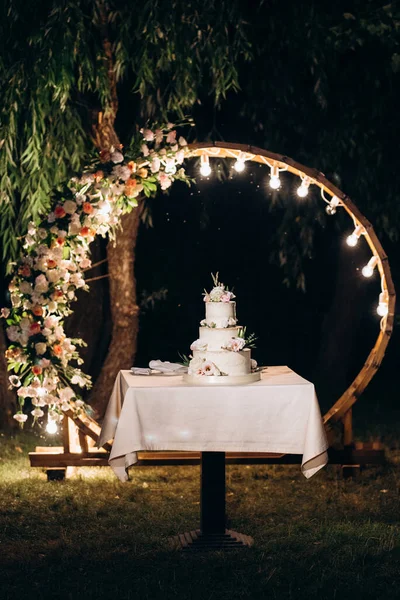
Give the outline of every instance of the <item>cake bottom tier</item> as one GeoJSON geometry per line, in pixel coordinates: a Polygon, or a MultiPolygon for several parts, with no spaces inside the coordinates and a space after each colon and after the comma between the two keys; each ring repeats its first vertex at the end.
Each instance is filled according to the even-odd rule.
{"type": "Polygon", "coordinates": [[[215,386],[216,385],[226,386],[235,385],[243,385],[252,383],[261,380],[261,371],[257,371],[255,372],[237,376],[206,376],[183,374],[183,382],[192,385],[202,386],[211,385],[215,386]]]}
{"type": "Polygon", "coordinates": [[[204,363],[211,363],[216,366],[223,376],[239,376],[249,374],[251,373],[251,349],[245,349],[237,352],[225,350],[211,351],[203,351],[197,350],[193,351],[193,358],[189,365],[189,375],[195,375],[198,368],[201,368],[204,363]]]}

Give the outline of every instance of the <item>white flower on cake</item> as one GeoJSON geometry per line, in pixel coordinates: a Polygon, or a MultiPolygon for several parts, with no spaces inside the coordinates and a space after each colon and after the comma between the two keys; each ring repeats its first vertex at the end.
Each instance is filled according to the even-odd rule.
{"type": "Polygon", "coordinates": [[[209,361],[205,361],[202,365],[202,366],[199,373],[198,371],[198,374],[208,376],[220,376],[221,374],[220,370],[218,368],[213,362],[209,361]]]}
{"type": "Polygon", "coordinates": [[[198,372],[201,371],[203,363],[205,362],[204,359],[200,358],[192,358],[192,359],[189,364],[188,369],[188,373],[189,375],[193,375],[202,374],[198,372]]]}
{"type": "Polygon", "coordinates": [[[230,351],[237,352],[241,351],[245,346],[246,343],[244,339],[239,337],[235,337],[237,338],[232,338],[223,348],[230,351]]]}
{"type": "Polygon", "coordinates": [[[193,351],[206,351],[208,346],[208,344],[203,341],[199,339],[197,339],[191,344],[190,349],[193,351]]]}
{"type": "Polygon", "coordinates": [[[237,319],[232,317],[228,317],[230,318],[224,318],[214,321],[212,321],[208,322],[207,319],[203,319],[200,323],[201,328],[202,327],[217,328],[226,328],[233,327],[237,324],[237,319]]]}
{"type": "Polygon", "coordinates": [[[258,364],[256,360],[255,359],[251,359],[251,368],[252,372],[256,370],[258,368],[258,364]]]}

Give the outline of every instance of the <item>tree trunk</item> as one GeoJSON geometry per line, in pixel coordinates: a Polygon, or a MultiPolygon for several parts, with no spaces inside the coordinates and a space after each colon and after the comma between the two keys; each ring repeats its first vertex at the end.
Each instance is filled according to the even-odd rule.
{"type": "MultiPolygon", "coordinates": [[[[107,249],[110,299],[110,308],[112,320],[112,332],[108,353],[94,388],[89,397],[88,401],[95,411],[97,418],[103,418],[112,389],[114,381],[119,370],[132,367],[136,353],[139,322],[139,308],[137,303],[136,284],[134,273],[135,249],[143,203],[141,201],[137,208],[133,209],[131,213],[124,215],[121,220],[121,229],[117,229],[115,242],[109,242],[107,249]]],[[[97,113],[97,122],[93,129],[95,146],[100,150],[110,150],[111,147],[120,148],[119,140],[114,128],[114,124],[118,109],[117,87],[113,46],[109,37],[107,7],[103,0],[98,3],[100,19],[100,32],[103,42],[104,57],[107,63],[107,70],[110,89],[110,98],[105,111],[97,113]]]]}
{"type": "Polygon", "coordinates": [[[139,310],[136,289],[136,280],[134,274],[134,267],[136,255],[135,250],[136,243],[143,205],[143,200],[130,214],[123,216],[121,221],[122,229],[117,231],[115,243],[110,241],[107,247],[109,277],[110,307],[112,319],[112,336],[107,356],[93,390],[90,395],[89,404],[94,408],[97,417],[101,419],[104,415],[116,376],[121,369],[128,369],[133,365],[137,349],[137,339],[139,327],[139,310]]]}
{"type": "Polygon", "coordinates": [[[15,393],[9,389],[9,385],[7,367],[5,356],[5,352],[7,347],[4,329],[2,324],[0,324],[0,430],[4,430],[8,431],[16,429],[18,423],[13,419],[13,415],[16,411],[17,398],[15,393]]]}

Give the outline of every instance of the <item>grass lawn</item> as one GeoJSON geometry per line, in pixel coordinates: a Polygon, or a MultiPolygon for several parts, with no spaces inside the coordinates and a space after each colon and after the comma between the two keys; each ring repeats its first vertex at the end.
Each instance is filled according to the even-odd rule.
{"type": "Polygon", "coordinates": [[[108,468],[80,470],[68,481],[47,483],[44,472],[29,468],[27,451],[44,441],[25,431],[12,439],[0,436],[0,599],[64,598],[69,599],[187,599],[216,600],[272,598],[283,599],[399,599],[400,573],[400,505],[399,448],[391,449],[388,466],[367,468],[358,480],[342,480],[339,469],[330,466],[309,481],[303,477],[298,466],[231,466],[227,468],[227,509],[230,527],[254,537],[254,548],[224,553],[217,552],[189,555],[169,550],[166,540],[171,535],[199,527],[199,469],[195,467],[133,468],[131,482],[121,484],[108,468]]]}

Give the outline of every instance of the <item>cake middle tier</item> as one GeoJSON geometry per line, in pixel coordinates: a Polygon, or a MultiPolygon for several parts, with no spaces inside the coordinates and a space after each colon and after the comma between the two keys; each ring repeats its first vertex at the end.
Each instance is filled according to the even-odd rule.
{"type": "Polygon", "coordinates": [[[251,349],[245,349],[238,352],[224,350],[214,351],[198,351],[200,350],[193,351],[193,360],[199,359],[203,361],[210,361],[216,365],[222,374],[226,375],[237,376],[248,374],[251,372],[251,349]]]}
{"type": "Polygon", "coordinates": [[[235,327],[221,328],[199,327],[199,339],[203,342],[207,344],[207,350],[221,350],[232,338],[237,337],[241,329],[240,325],[235,327]]]}

